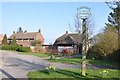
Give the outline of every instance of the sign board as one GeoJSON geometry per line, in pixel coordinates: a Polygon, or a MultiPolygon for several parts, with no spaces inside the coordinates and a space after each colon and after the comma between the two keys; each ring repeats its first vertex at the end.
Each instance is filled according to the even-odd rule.
{"type": "Polygon", "coordinates": [[[90,8],[88,7],[82,6],[84,7],[77,8],[77,15],[76,15],[78,18],[85,19],[90,17],[91,15],[90,8]]]}

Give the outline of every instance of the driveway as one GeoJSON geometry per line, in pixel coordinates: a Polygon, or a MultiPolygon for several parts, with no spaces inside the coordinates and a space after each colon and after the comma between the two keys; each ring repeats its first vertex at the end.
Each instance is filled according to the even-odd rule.
{"type": "MultiPolygon", "coordinates": [[[[24,55],[18,54],[14,52],[0,50],[0,72],[1,70],[0,78],[28,78],[27,75],[29,72],[38,70],[43,69],[47,66],[52,65],[59,69],[81,69],[81,65],[68,64],[56,63],[52,63],[45,60],[45,58],[42,58],[30,55],[24,55]]],[[[105,68],[111,68],[106,66],[91,65],[89,66],[86,67],[89,68],[96,69],[105,68]]],[[[115,68],[110,67],[113,69],[115,68]]]]}

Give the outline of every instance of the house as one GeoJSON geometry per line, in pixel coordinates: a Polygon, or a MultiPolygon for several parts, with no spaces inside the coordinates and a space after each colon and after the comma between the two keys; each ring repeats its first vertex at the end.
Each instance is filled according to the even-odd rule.
{"type": "Polygon", "coordinates": [[[81,53],[82,47],[82,35],[79,33],[73,34],[69,34],[67,30],[66,33],[61,36],[60,37],[56,39],[56,42],[55,40],[53,47],[54,45],[54,49],[58,49],[59,52],[61,52],[66,49],[70,50],[68,51],[73,51],[73,53],[81,53]]]}
{"type": "Polygon", "coordinates": [[[52,49],[53,47],[53,45],[42,45],[42,48],[45,49],[52,49]]]}
{"type": "Polygon", "coordinates": [[[4,38],[4,35],[2,34],[0,34],[0,45],[1,45],[4,38]]]}
{"type": "Polygon", "coordinates": [[[21,46],[28,47],[32,44],[31,43],[37,40],[41,41],[42,44],[44,44],[44,38],[41,33],[41,30],[37,31],[39,32],[29,32],[25,31],[24,33],[15,33],[15,31],[13,31],[13,34],[8,38],[9,42],[10,45],[12,41],[14,36],[15,36],[16,40],[16,43],[21,46]]]}

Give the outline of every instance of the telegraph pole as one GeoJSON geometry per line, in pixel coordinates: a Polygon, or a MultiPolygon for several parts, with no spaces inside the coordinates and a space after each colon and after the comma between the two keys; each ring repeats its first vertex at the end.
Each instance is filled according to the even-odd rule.
{"type": "Polygon", "coordinates": [[[86,59],[88,48],[87,50],[88,44],[88,39],[87,41],[88,37],[87,32],[88,32],[86,26],[86,20],[91,16],[90,9],[90,8],[84,6],[77,9],[77,12],[78,10],[77,17],[80,19],[82,19],[82,75],[85,76],[86,76],[86,59]]]}

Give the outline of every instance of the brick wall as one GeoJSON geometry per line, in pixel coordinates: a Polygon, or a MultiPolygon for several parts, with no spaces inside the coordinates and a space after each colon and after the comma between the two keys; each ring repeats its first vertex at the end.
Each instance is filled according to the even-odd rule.
{"type": "Polygon", "coordinates": [[[26,47],[31,44],[34,40],[17,40],[16,42],[18,43],[16,44],[26,47]]]}
{"type": "Polygon", "coordinates": [[[39,40],[43,43],[41,44],[44,44],[44,39],[40,32],[39,31],[35,38],[35,40],[39,40]]]}

